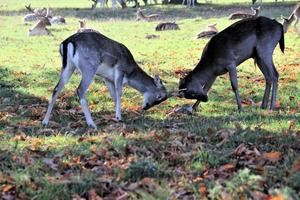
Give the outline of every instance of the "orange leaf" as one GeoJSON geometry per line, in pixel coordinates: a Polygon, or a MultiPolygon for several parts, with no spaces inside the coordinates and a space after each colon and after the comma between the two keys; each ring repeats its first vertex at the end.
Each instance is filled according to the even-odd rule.
{"type": "Polygon", "coordinates": [[[276,195],[278,196],[271,196],[267,199],[270,200],[284,200],[284,198],[282,194],[280,193],[278,194],[276,195]]]}
{"type": "Polygon", "coordinates": [[[219,169],[219,171],[233,171],[235,169],[236,165],[234,164],[227,163],[229,164],[222,165],[219,169]]]}
{"type": "Polygon", "coordinates": [[[5,193],[10,191],[14,189],[14,186],[12,185],[5,185],[2,189],[3,192],[5,193]]]}
{"type": "Polygon", "coordinates": [[[200,185],[199,189],[198,190],[198,192],[202,195],[200,196],[205,196],[208,191],[207,192],[207,188],[204,184],[200,185]]]}
{"type": "Polygon", "coordinates": [[[272,162],[278,162],[282,157],[282,153],[277,151],[270,151],[272,152],[264,153],[263,154],[263,158],[272,162]]]}

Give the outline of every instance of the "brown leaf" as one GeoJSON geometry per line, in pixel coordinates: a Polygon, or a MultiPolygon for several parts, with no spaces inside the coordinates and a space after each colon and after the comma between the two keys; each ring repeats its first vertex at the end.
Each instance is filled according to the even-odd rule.
{"type": "Polygon", "coordinates": [[[236,165],[234,164],[229,163],[224,165],[223,164],[220,168],[219,166],[219,171],[234,171],[236,167],[236,165]]]}
{"type": "Polygon", "coordinates": [[[300,158],[299,160],[295,160],[292,166],[291,173],[295,173],[299,171],[300,171],[300,158]]]}
{"type": "Polygon", "coordinates": [[[270,200],[284,200],[284,198],[282,194],[280,193],[275,196],[271,196],[267,199],[270,200]]]}
{"type": "Polygon", "coordinates": [[[2,188],[2,190],[4,193],[12,191],[15,187],[12,185],[4,185],[2,188]]]}
{"type": "Polygon", "coordinates": [[[236,155],[240,155],[247,150],[244,143],[240,144],[234,151],[235,156],[236,155]]]}
{"type": "Polygon", "coordinates": [[[198,191],[202,197],[206,196],[208,192],[207,187],[206,188],[205,184],[200,184],[198,191]]]}
{"type": "Polygon", "coordinates": [[[267,153],[263,153],[263,155],[262,155],[264,159],[268,160],[272,162],[278,162],[282,157],[282,153],[277,151],[272,151],[267,153]]]}

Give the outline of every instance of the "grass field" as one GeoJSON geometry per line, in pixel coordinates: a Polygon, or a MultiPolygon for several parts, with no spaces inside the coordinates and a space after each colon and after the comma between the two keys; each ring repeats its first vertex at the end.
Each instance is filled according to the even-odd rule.
{"type": "MultiPolygon", "coordinates": [[[[61,59],[58,51],[59,43],[78,30],[78,20],[84,17],[87,21],[87,26],[98,30],[103,34],[127,46],[140,66],[151,75],[158,74],[165,82],[168,90],[177,89],[180,76],[174,72],[193,69],[198,62],[202,51],[208,40],[194,40],[195,34],[211,23],[216,23],[220,31],[234,22],[228,20],[228,15],[238,9],[249,10],[250,3],[220,0],[215,4],[201,5],[189,10],[181,5],[172,6],[150,5],[147,9],[146,13],[161,13],[164,17],[162,21],[176,21],[181,29],[177,31],[154,32],[157,22],[135,21],[135,8],[113,11],[106,9],[93,13],[89,10],[91,3],[85,0],[71,1],[56,0],[49,2],[38,0],[30,1],[33,8],[50,6],[53,13],[67,17],[67,25],[54,25],[49,28],[53,35],[48,37],[28,37],[27,32],[33,23],[25,24],[22,19],[26,12],[24,5],[29,2],[18,0],[0,1],[0,187],[2,199],[101,199],[185,199],[296,199],[300,197],[300,39],[293,27],[285,35],[286,50],[283,55],[277,46],[274,55],[274,61],[280,75],[277,107],[276,111],[261,110],[259,106],[264,92],[265,82],[259,69],[254,66],[253,60],[249,60],[238,67],[239,87],[244,109],[244,113],[238,113],[234,95],[231,89],[228,75],[219,77],[209,93],[209,102],[202,104],[200,112],[190,115],[173,113],[173,109],[184,104],[193,104],[191,100],[172,98],[146,112],[141,112],[142,95],[127,86],[122,99],[123,122],[113,123],[114,105],[101,78],[96,78],[87,95],[91,111],[99,131],[88,129],[76,93],[80,78],[79,74],[74,74],[55,105],[49,127],[45,128],[41,125],[52,91],[58,80],[61,66],[61,59]],[[149,40],[144,38],[148,34],[160,35],[158,39],[149,40]]],[[[281,21],[280,15],[289,15],[295,4],[292,0],[275,4],[269,1],[261,6],[262,15],[281,21]]]]}

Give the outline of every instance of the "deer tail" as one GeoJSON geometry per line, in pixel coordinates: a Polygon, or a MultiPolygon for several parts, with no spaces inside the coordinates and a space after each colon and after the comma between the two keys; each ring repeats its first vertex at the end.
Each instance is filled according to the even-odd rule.
{"type": "Polygon", "coordinates": [[[284,32],[282,24],[281,26],[281,37],[279,41],[280,48],[283,53],[284,53],[285,45],[284,36],[284,32]]]}
{"type": "Polygon", "coordinates": [[[69,46],[69,51],[73,51],[71,52],[74,57],[75,53],[75,44],[73,42],[65,41],[61,43],[60,48],[60,53],[62,57],[62,66],[64,69],[67,65],[68,53],[68,48],[69,46]],[[70,48],[69,44],[72,44],[72,48],[70,48]]]}

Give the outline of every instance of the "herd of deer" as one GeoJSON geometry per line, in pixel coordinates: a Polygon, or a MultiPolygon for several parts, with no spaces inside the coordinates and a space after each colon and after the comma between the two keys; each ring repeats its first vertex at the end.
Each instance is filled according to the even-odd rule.
{"type": "MultiPolygon", "coordinates": [[[[69,37],[60,44],[60,52],[62,59],[62,67],[60,78],[53,92],[46,114],[42,123],[46,126],[49,122],[50,115],[56,100],[59,94],[76,69],[81,75],[81,81],[77,89],[77,92],[88,127],[97,128],[93,120],[90,112],[85,94],[96,75],[101,76],[108,88],[111,97],[115,104],[115,121],[121,121],[121,99],[123,87],[126,84],[140,92],[144,98],[142,108],[146,110],[164,101],[172,96],[196,100],[192,110],[197,111],[200,103],[208,101],[208,92],[218,76],[229,73],[232,88],[235,94],[238,110],[242,112],[242,105],[238,87],[237,72],[236,67],[249,58],[253,58],[264,75],[266,84],[261,107],[275,109],[278,86],[278,81],[279,75],[275,67],[272,56],[275,48],[279,43],[281,51],[284,52],[284,34],[291,23],[296,19],[296,25],[299,21],[300,7],[300,3],[288,18],[284,18],[283,24],[266,17],[258,16],[259,8],[254,9],[254,13],[250,14],[238,12],[230,15],[231,19],[241,19],[220,32],[216,28],[216,24],[210,25],[205,33],[198,34],[197,38],[206,37],[211,37],[204,49],[199,62],[196,67],[183,78],[179,82],[178,91],[168,92],[158,75],[152,77],[139,67],[130,51],[126,46],[103,35],[95,29],[86,28],[84,19],[79,21],[80,27],[77,32],[69,37]]],[[[36,15],[36,19],[40,20],[36,26],[40,29],[43,25],[47,34],[50,34],[45,27],[51,24],[51,17],[49,17],[49,9],[33,10],[29,7],[32,15],[36,15]]],[[[140,13],[143,11],[139,9],[137,16],[139,20],[143,20],[150,21],[150,18],[156,18],[160,15],[152,15],[146,16],[140,13]]],[[[27,15],[23,20],[33,20],[34,17],[27,15]]],[[[156,29],[164,30],[161,23],[156,29]]],[[[167,22],[168,26],[172,27],[175,23],[167,22]]],[[[31,34],[36,34],[34,28],[30,30],[31,34]]]]}
{"type": "Polygon", "coordinates": [[[49,8],[36,9],[32,9],[31,6],[31,4],[27,5],[29,6],[25,6],[25,7],[30,13],[24,16],[23,20],[26,22],[38,21],[36,25],[33,28],[29,29],[28,34],[30,36],[47,35],[51,35],[51,32],[45,27],[50,26],[53,24],[65,24],[66,22],[65,18],[64,18],[60,16],[51,16],[49,8]]]}

